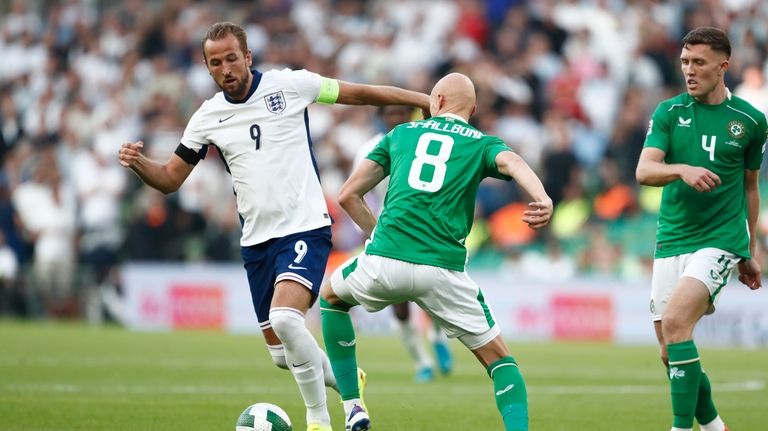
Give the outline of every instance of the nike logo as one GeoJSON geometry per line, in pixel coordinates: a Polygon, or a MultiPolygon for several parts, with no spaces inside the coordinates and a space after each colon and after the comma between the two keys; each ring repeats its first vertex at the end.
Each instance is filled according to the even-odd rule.
{"type": "Polygon", "coordinates": [[[300,270],[304,270],[308,269],[306,267],[298,266],[294,266],[293,264],[289,264],[288,267],[289,269],[300,270]]]}
{"type": "Polygon", "coordinates": [[[219,123],[221,123],[225,121],[226,121],[231,118],[235,115],[237,114],[233,114],[227,117],[222,119],[222,118],[219,119],[219,123]]]}
{"type": "Polygon", "coordinates": [[[306,362],[299,364],[298,365],[293,363],[292,364],[293,367],[296,368],[303,366],[309,363],[311,361],[306,361],[306,362]]]}
{"type": "Polygon", "coordinates": [[[343,347],[351,347],[355,346],[356,342],[356,339],[352,339],[352,340],[348,342],[341,340],[343,341],[338,341],[338,344],[343,347]]]}
{"type": "Polygon", "coordinates": [[[510,385],[503,389],[496,392],[496,396],[499,396],[507,392],[512,389],[515,385],[514,384],[510,384],[510,385]]]}

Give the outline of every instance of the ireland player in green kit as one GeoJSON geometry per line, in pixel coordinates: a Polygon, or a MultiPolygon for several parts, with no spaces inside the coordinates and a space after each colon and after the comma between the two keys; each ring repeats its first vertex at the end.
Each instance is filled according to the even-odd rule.
{"type": "Polygon", "coordinates": [[[344,403],[348,431],[368,430],[371,424],[359,393],[355,350],[355,335],[348,312],[350,306],[359,305],[374,313],[389,305],[406,301],[415,301],[443,328],[448,336],[457,338],[472,351],[486,369],[492,381],[496,402],[506,430],[528,430],[527,395],[523,378],[503,339],[480,289],[465,272],[467,253],[464,243],[473,223],[475,199],[479,183],[485,177],[514,179],[533,199],[522,220],[536,230],[546,225],[552,214],[552,203],[535,173],[498,138],[485,135],[466,122],[476,108],[474,86],[467,76],[454,73],[443,78],[435,86],[430,96],[431,119],[406,123],[396,127],[384,137],[342,187],[339,200],[343,208],[370,238],[364,252],[339,267],[321,290],[321,305],[323,337],[344,403]],[[362,197],[387,176],[390,176],[384,207],[377,221],[362,197]]]}
{"type": "Polygon", "coordinates": [[[673,415],[673,431],[692,430],[694,417],[704,431],[728,431],[713,403],[709,379],[702,369],[700,358],[692,337],[695,325],[702,316],[712,313],[721,290],[726,285],[734,267],[738,268],[740,281],[753,290],[761,286],[761,268],[753,258],[756,246],[755,227],[759,209],[758,175],[765,148],[767,124],[765,116],[745,101],[731,94],[723,82],[731,52],[730,43],[724,32],[715,28],[696,28],[684,37],[680,64],[686,81],[687,92],[661,103],[653,114],[636,172],[639,184],[664,187],[658,223],[652,282],[650,310],[661,349],[661,357],[668,369],[673,415]]]}

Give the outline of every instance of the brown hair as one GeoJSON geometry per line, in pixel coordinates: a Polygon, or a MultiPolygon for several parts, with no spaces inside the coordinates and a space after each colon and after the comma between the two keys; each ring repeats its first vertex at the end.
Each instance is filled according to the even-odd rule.
{"type": "Polygon", "coordinates": [[[248,53],[247,40],[247,36],[245,30],[241,27],[231,22],[219,22],[212,25],[207,31],[201,42],[204,56],[205,58],[205,49],[204,49],[206,41],[211,40],[219,40],[224,38],[230,34],[234,35],[237,40],[244,55],[248,53]]]}
{"type": "Polygon", "coordinates": [[[709,45],[712,50],[724,53],[726,58],[730,58],[731,52],[731,45],[728,37],[725,32],[720,29],[712,27],[700,27],[692,30],[682,39],[683,46],[702,44],[709,45]]]}

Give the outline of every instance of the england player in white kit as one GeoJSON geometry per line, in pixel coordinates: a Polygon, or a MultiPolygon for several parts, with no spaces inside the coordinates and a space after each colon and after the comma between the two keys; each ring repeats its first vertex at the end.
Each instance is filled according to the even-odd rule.
{"type": "Polygon", "coordinates": [[[254,307],[269,350],[275,364],[292,372],[306,404],[308,431],[331,431],[324,386],[335,387],[335,381],[326,356],[305,326],[305,313],[317,298],[331,245],[331,219],[326,206],[312,149],[307,106],[315,102],[360,105],[409,105],[429,109],[428,95],[392,87],[352,84],[327,78],[305,70],[273,70],[262,73],[250,70],[252,60],[243,28],[231,23],[216,23],[208,30],[202,44],[206,64],[210,74],[222,91],[203,103],[190,120],[176,152],[163,164],[150,160],[142,154],[143,142],[122,144],[119,154],[120,164],[131,169],[147,184],[165,193],[176,192],[200,159],[204,158],[209,145],[215,145],[232,177],[242,229],[241,247],[254,307]]]}

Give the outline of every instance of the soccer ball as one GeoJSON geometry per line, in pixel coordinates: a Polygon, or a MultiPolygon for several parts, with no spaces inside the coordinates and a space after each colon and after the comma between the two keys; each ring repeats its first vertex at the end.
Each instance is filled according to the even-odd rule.
{"type": "Polygon", "coordinates": [[[292,427],[288,415],[279,407],[273,404],[267,403],[258,403],[250,406],[241,413],[236,423],[235,431],[291,431],[292,427]]]}

